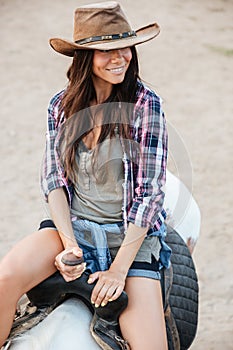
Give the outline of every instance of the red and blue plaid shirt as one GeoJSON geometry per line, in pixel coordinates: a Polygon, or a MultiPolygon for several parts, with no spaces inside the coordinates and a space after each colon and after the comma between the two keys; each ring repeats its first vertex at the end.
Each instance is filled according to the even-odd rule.
{"type": "MultiPolygon", "coordinates": [[[[161,106],[161,98],[148,88],[142,82],[138,81],[137,97],[131,123],[132,145],[136,144],[140,154],[139,159],[135,162],[132,155],[124,150],[124,142],[122,141],[124,156],[123,158],[125,179],[123,184],[124,188],[123,203],[122,208],[125,227],[129,221],[140,227],[150,227],[149,233],[158,231],[166,218],[166,214],[163,208],[164,195],[163,188],[166,178],[167,146],[167,134],[165,118],[161,106]]],[[[48,126],[46,136],[46,149],[42,167],[41,186],[46,200],[50,191],[62,187],[66,189],[69,200],[70,207],[72,202],[72,187],[67,180],[60,160],[59,151],[59,132],[64,121],[64,117],[59,119],[60,106],[64,92],[64,90],[57,94],[51,99],[48,110],[48,126]]]]}

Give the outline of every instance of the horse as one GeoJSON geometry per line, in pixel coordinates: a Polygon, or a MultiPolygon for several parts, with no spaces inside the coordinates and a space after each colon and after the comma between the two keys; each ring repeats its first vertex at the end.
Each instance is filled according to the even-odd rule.
{"type": "MultiPolygon", "coordinates": [[[[48,316],[35,326],[21,335],[16,337],[7,345],[2,349],[19,350],[48,350],[79,349],[96,350],[101,349],[92,337],[89,330],[91,320],[93,316],[89,308],[79,298],[71,297],[55,308],[48,316]]],[[[201,217],[200,211],[197,203],[191,193],[180,179],[168,171],[167,174],[167,182],[165,192],[165,197],[164,206],[168,214],[167,222],[180,236],[187,246],[190,252],[192,253],[200,233],[201,217]],[[179,211],[180,206],[185,206],[185,210],[179,211]]],[[[26,296],[21,301],[21,305],[25,305],[26,296]]]]}

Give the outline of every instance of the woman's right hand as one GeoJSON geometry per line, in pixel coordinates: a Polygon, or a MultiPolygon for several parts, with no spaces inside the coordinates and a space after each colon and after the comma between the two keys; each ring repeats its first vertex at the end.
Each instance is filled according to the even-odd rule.
{"type": "Polygon", "coordinates": [[[62,257],[68,253],[72,253],[78,258],[82,258],[83,254],[82,249],[76,246],[74,247],[67,248],[57,255],[55,259],[55,265],[57,269],[58,269],[65,280],[67,282],[73,281],[74,280],[80,277],[85,270],[86,266],[86,263],[84,262],[80,264],[74,266],[70,266],[63,263],[62,261],[62,257]]]}

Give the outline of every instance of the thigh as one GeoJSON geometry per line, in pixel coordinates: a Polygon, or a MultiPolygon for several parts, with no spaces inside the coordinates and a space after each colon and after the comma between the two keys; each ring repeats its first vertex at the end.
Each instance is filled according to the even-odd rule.
{"type": "Polygon", "coordinates": [[[2,275],[16,287],[20,294],[24,293],[56,271],[54,264],[54,259],[59,252],[63,250],[63,246],[57,231],[49,228],[40,230],[32,234],[27,236],[16,244],[13,247],[5,257],[1,260],[1,271],[5,271],[2,275]]]}
{"type": "Polygon", "coordinates": [[[120,317],[120,324],[123,335],[130,345],[133,350],[143,349],[152,350],[158,349],[163,350],[167,349],[166,333],[163,308],[160,281],[155,279],[140,277],[127,277],[126,286],[125,290],[128,294],[129,300],[128,306],[120,317]]]}

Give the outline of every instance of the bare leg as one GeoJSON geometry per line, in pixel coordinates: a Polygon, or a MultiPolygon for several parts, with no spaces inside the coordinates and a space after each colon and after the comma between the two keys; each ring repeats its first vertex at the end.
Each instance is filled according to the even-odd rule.
{"type": "Polygon", "coordinates": [[[144,349],[151,350],[167,350],[167,344],[166,333],[163,309],[161,291],[160,282],[152,279],[139,277],[129,277],[127,279],[125,291],[127,292],[129,299],[129,303],[127,309],[120,315],[120,324],[123,337],[129,342],[130,348],[132,350],[140,350],[144,349]]]}
{"type": "Polygon", "coordinates": [[[63,247],[57,231],[52,229],[43,229],[28,236],[14,246],[11,250],[2,260],[0,264],[0,347],[2,346],[10,331],[12,324],[18,300],[27,291],[55,272],[54,260],[56,255],[63,250],[63,247]]]}

